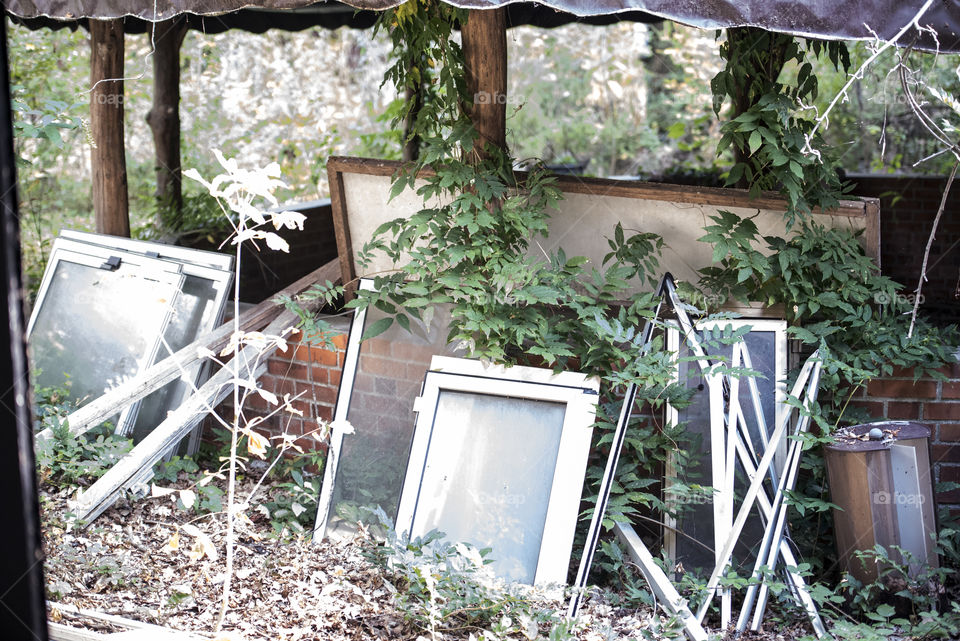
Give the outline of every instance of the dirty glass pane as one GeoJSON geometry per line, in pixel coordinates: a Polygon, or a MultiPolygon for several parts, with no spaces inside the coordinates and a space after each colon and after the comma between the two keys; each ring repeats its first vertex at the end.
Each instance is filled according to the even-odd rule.
{"type": "Polygon", "coordinates": [[[31,367],[42,370],[34,382],[38,386],[62,386],[68,377],[72,398],[84,404],[137,373],[150,356],[167,319],[170,301],[174,300],[181,278],[179,274],[160,272],[152,273],[150,278],[142,276],[137,266],[123,265],[113,271],[66,260],[58,260],[35,318],[29,339],[31,367]]]}
{"type": "Polygon", "coordinates": [[[496,575],[510,581],[533,584],[535,576],[557,460],[566,407],[564,403],[504,397],[457,391],[441,391],[432,427],[430,444],[414,517],[414,535],[421,535],[435,529],[445,533],[447,540],[470,543],[479,548],[491,548],[492,568],[496,575]]]}
{"type": "MultiPolygon", "coordinates": [[[[461,356],[463,351],[447,345],[450,315],[448,307],[438,307],[429,324],[411,324],[411,333],[394,323],[384,334],[360,343],[358,363],[347,416],[356,433],[344,436],[328,515],[327,532],[334,532],[339,528],[352,529],[352,524],[369,516],[359,508],[382,508],[391,520],[395,519],[416,420],[413,407],[433,355],[461,356]]],[[[386,315],[379,310],[370,307],[366,314],[366,328],[386,315]]],[[[350,330],[362,332],[362,328],[354,327],[350,330]]]]}
{"type": "MultiPolygon", "coordinates": [[[[183,288],[175,304],[172,316],[165,332],[164,337],[171,351],[175,352],[191,343],[205,331],[213,328],[217,321],[215,317],[219,311],[217,303],[218,290],[213,280],[199,276],[185,275],[183,288]]],[[[189,384],[178,378],[148,396],[141,402],[131,432],[134,442],[138,443],[166,418],[167,413],[177,408],[192,388],[189,384]]],[[[191,381],[195,382],[202,363],[197,363],[187,369],[191,381]]],[[[170,355],[162,344],[153,362],[157,362],[170,355]]]]}
{"type": "MultiPolygon", "coordinates": [[[[691,465],[677,471],[679,481],[691,485],[712,486],[709,391],[696,361],[679,362],[679,381],[694,391],[690,406],[678,411],[679,421],[687,424],[680,446],[691,454],[691,465]]],[[[714,566],[713,504],[708,495],[697,495],[679,506],[680,511],[676,526],[682,532],[676,536],[676,560],[688,571],[705,570],[708,575],[714,566]]],[[[764,377],[755,377],[768,432],[774,430],[776,414],[776,366],[777,336],[774,331],[753,330],[743,338],[752,358],[753,369],[761,373],[764,377]]],[[[755,557],[752,551],[763,537],[762,523],[754,512],[746,523],[739,544],[735,549],[734,562],[751,563],[755,557]]],[[[763,450],[756,424],[747,378],[743,376],[740,380],[739,400],[756,450],[760,456],[763,450]]],[[[723,356],[729,364],[733,345],[704,343],[703,348],[710,356],[723,356]]],[[[735,490],[745,488],[747,483],[745,474],[738,463],[735,490]]],[[[689,349],[682,340],[678,355],[682,358],[692,355],[689,349]]],[[[740,502],[736,499],[735,510],[739,509],[740,502]]]]}

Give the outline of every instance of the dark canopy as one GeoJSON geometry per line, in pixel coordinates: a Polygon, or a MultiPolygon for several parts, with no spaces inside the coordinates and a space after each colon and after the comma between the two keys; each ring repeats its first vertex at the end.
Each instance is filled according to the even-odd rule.
{"type": "MultiPolygon", "coordinates": [[[[274,3],[264,2],[225,13],[207,14],[183,13],[188,28],[211,34],[237,29],[255,33],[262,33],[271,29],[298,31],[314,27],[333,29],[344,27],[359,29],[372,28],[379,12],[372,9],[360,9],[332,0],[291,9],[271,8],[274,3]]],[[[124,16],[124,31],[129,34],[145,33],[150,30],[152,9],[132,14],[122,12],[124,0],[99,0],[75,3],[84,7],[79,19],[55,17],[33,13],[16,13],[14,9],[28,5],[36,9],[46,9],[46,5],[53,4],[50,0],[42,0],[19,3],[15,0],[6,0],[7,10],[15,22],[33,29],[44,28],[53,29],[87,27],[88,17],[100,17],[112,7],[118,9],[117,13],[124,16]]],[[[581,16],[556,10],[530,2],[520,2],[507,6],[507,27],[526,25],[551,28],[575,22],[597,25],[606,25],[624,21],[652,23],[663,21],[660,17],[641,11],[627,11],[622,13],[581,16]]],[[[244,3],[234,2],[238,6],[244,3]]]]}
{"type": "MultiPolygon", "coordinates": [[[[558,24],[580,17],[591,18],[646,20],[666,19],[702,28],[753,26],[773,31],[818,38],[852,40],[891,39],[915,16],[924,3],[916,1],[885,0],[703,0],[547,0],[527,11],[550,17],[558,24]]],[[[185,13],[201,16],[220,16],[234,12],[237,20],[255,19],[258,14],[238,11],[242,9],[279,10],[298,9],[295,19],[307,26],[342,21],[339,25],[364,26],[350,21],[371,19],[364,12],[356,16],[335,2],[317,3],[312,0],[157,0],[153,2],[138,0],[4,0],[7,13],[20,18],[48,18],[64,20],[93,17],[102,19],[129,16],[152,22],[185,13]]],[[[916,43],[920,48],[960,52],[960,0],[931,0],[919,24],[931,27],[935,33],[925,32],[916,43]]],[[[446,0],[449,4],[472,9],[487,9],[516,3],[506,0],[446,0]]],[[[347,4],[362,10],[381,10],[401,4],[402,0],[348,0],[347,4]]],[[[916,35],[915,31],[898,44],[909,44],[916,35]]],[[[271,28],[267,21],[261,20],[262,29],[271,28]]],[[[536,18],[525,22],[537,24],[536,18]]],[[[249,23],[242,29],[257,25],[249,23]]]]}

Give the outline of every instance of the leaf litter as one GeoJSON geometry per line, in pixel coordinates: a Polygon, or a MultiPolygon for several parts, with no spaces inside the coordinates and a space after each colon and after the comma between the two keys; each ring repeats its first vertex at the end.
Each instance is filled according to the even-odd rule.
{"type": "MultiPolygon", "coordinates": [[[[141,499],[124,498],[84,529],[68,517],[69,491],[43,487],[41,498],[47,591],[49,601],[211,637],[219,608],[223,581],[224,529],[222,515],[202,515],[175,506],[179,491],[141,499]]],[[[341,541],[325,540],[314,545],[304,532],[277,539],[269,521],[253,510],[248,518],[237,519],[238,534],[235,555],[235,586],[221,636],[234,640],[274,639],[281,640],[319,639],[335,641],[378,639],[401,640],[430,639],[430,633],[409,620],[396,605],[396,590],[382,570],[363,555],[363,534],[341,541]]],[[[597,593],[587,600],[572,636],[583,641],[636,637],[651,624],[651,609],[627,610],[613,607],[597,593]]],[[[562,614],[566,605],[556,591],[538,598],[535,608],[562,614]]],[[[57,612],[61,623],[99,630],[106,624],[93,622],[75,614],[57,612]]],[[[442,634],[443,639],[468,641],[482,638],[484,631],[467,628],[442,634]]],[[[498,638],[526,639],[537,638],[529,627],[498,638]]]]}

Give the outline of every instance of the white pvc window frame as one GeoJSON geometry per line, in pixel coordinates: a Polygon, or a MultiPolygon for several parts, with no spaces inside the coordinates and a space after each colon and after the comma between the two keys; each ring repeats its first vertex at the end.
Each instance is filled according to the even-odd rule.
{"type": "MultiPolygon", "coordinates": [[[[340,460],[344,450],[344,426],[349,425],[348,418],[350,413],[354,388],[363,351],[361,341],[367,323],[368,313],[367,307],[355,311],[351,324],[345,349],[343,367],[333,417],[331,435],[319,498],[317,516],[313,533],[313,541],[319,541],[332,534],[330,514],[336,494],[336,484],[340,467],[340,460]]],[[[368,291],[376,291],[374,279],[361,278],[357,289],[368,291]]],[[[362,431],[366,427],[362,425],[356,425],[355,430],[362,431]]],[[[446,337],[446,327],[442,333],[446,337]]]]}
{"type": "MultiPolygon", "coordinates": [[[[169,294],[165,315],[145,319],[149,324],[144,330],[144,335],[154,337],[145,343],[145,351],[137,359],[139,372],[153,363],[160,349],[161,337],[166,330],[172,317],[174,305],[185,280],[181,265],[152,257],[119,251],[106,247],[58,237],[54,241],[27,327],[28,342],[39,317],[42,313],[51,285],[61,263],[71,263],[94,269],[100,269],[112,258],[119,258],[120,262],[116,269],[132,269],[133,276],[161,283],[169,287],[169,294]]],[[[137,406],[132,404],[121,411],[117,422],[116,433],[123,434],[135,421],[137,406]]]]}
{"type": "MultiPolygon", "coordinates": [[[[170,262],[179,266],[184,277],[194,277],[209,281],[215,292],[210,313],[199,325],[194,339],[215,329],[222,321],[234,282],[234,259],[232,255],[165,244],[80,231],[63,229],[60,233],[60,239],[110,250],[115,255],[133,255],[170,262]]],[[[176,409],[205,379],[209,364],[198,362],[187,368],[168,403],[168,410],[176,409]]],[[[137,401],[129,411],[131,419],[122,421],[117,432],[127,436],[132,432],[142,401],[137,401]]],[[[187,443],[186,454],[195,454],[199,446],[201,431],[199,427],[192,431],[187,443]]],[[[153,364],[171,354],[163,347],[162,340],[149,364],[153,364]]],[[[174,352],[179,347],[173,346],[174,352]]]]}
{"type": "MultiPolygon", "coordinates": [[[[318,510],[313,536],[315,542],[323,539],[326,534],[328,518],[343,445],[344,430],[338,427],[346,424],[360,355],[360,341],[366,321],[367,309],[363,308],[354,312],[345,350],[344,363],[333,416],[332,428],[320,493],[318,500],[318,510]]],[[[371,291],[375,290],[372,279],[361,279],[357,289],[371,291]]]]}
{"type": "Polygon", "coordinates": [[[396,529],[399,534],[415,537],[425,534],[418,522],[418,510],[425,467],[432,457],[445,457],[443,448],[432,447],[434,430],[443,428],[435,422],[437,405],[441,393],[448,391],[561,403],[566,406],[533,585],[565,583],[571,554],[591,441],[600,381],[575,372],[554,373],[550,370],[517,366],[513,367],[491,366],[475,360],[436,356],[432,360],[418,403],[418,417],[396,520],[396,529]]]}
{"type": "MultiPolygon", "coordinates": [[[[697,333],[697,338],[702,344],[705,339],[702,332],[711,332],[729,327],[734,331],[750,326],[750,333],[770,333],[774,334],[775,356],[774,363],[775,385],[775,423],[766,425],[765,439],[782,422],[790,409],[786,404],[786,395],[788,356],[787,325],[786,320],[763,318],[739,318],[735,319],[720,319],[696,322],[694,326],[697,333]]],[[[677,520],[666,512],[663,527],[664,549],[670,558],[677,558],[677,520]]],[[[676,322],[667,322],[665,344],[667,351],[676,356],[679,352],[682,340],[681,329],[676,322]]],[[[668,424],[675,425],[679,422],[679,410],[670,404],[666,404],[665,417],[668,424]]],[[[676,479],[677,471],[672,456],[668,456],[665,466],[665,478],[676,479]]],[[[725,444],[713,442],[703,444],[713,456],[725,451],[725,444]]],[[[673,381],[683,384],[679,377],[679,361],[674,360],[673,381]]],[[[776,457],[780,463],[786,454],[786,445],[782,443],[776,457]]],[[[745,415],[755,419],[752,407],[740,407],[745,415]]],[[[714,516],[724,521],[733,516],[732,511],[728,514],[714,516]]],[[[722,493],[728,488],[714,487],[714,491],[725,497],[722,493]]],[[[749,386],[751,381],[745,377],[740,384],[749,386]]],[[[716,440],[717,430],[713,428],[711,442],[716,440]]],[[[714,505],[718,506],[720,499],[714,493],[714,505]]],[[[690,367],[697,366],[691,362],[690,367]]]]}

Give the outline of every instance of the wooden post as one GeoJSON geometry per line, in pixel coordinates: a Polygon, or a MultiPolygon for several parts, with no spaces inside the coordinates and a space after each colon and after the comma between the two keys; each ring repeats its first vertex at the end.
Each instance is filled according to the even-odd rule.
{"type": "Polygon", "coordinates": [[[154,24],[154,37],[155,49],[153,57],[154,86],[152,107],[145,118],[153,133],[156,164],[156,197],[161,204],[171,207],[175,212],[180,212],[182,204],[179,103],[180,99],[180,49],[187,30],[186,22],[178,17],[154,24]]]}
{"type": "Polygon", "coordinates": [[[90,19],[89,24],[91,36],[91,80],[90,125],[94,146],[91,152],[91,159],[93,175],[93,200],[97,232],[121,236],[130,236],[124,141],[124,93],[123,89],[124,55],[123,26],[121,20],[100,20],[90,19]]]}
{"type": "Polygon", "coordinates": [[[493,145],[502,149],[506,148],[506,131],[505,127],[507,92],[507,61],[505,8],[496,9],[469,10],[467,22],[462,26],[463,51],[467,75],[467,86],[474,103],[470,114],[479,135],[476,145],[479,159],[484,156],[483,145],[493,145]]]}

